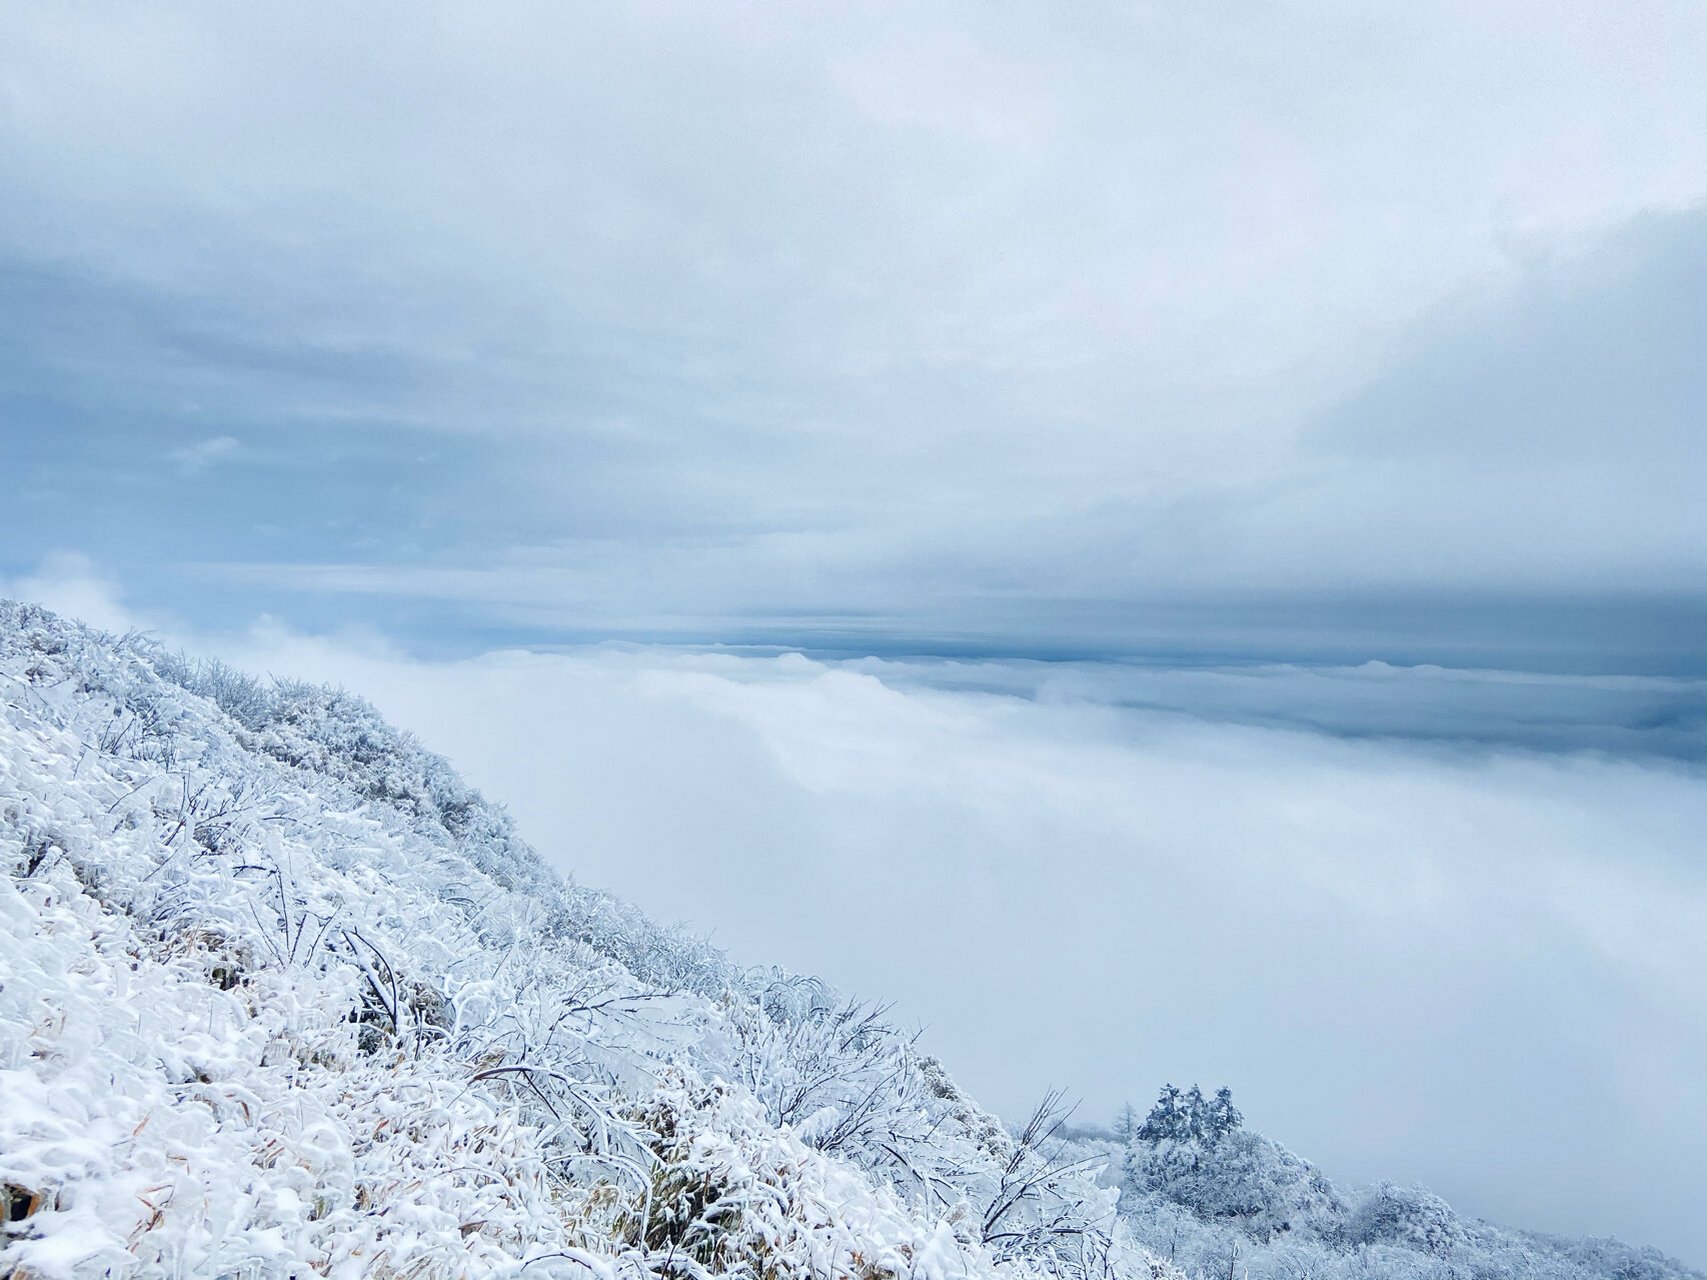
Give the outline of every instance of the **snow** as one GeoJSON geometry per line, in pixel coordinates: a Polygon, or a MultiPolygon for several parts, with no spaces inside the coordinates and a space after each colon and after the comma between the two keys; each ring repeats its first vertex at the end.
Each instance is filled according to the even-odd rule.
{"type": "MultiPolygon", "coordinates": [[[[857,1032],[827,988],[777,972],[738,973],[705,944],[656,928],[626,905],[555,879],[511,830],[507,817],[353,697],[319,688],[262,689],[227,671],[190,668],[137,638],[116,642],[28,608],[0,605],[0,829],[11,870],[1,888],[0,1177],[16,1210],[3,1238],[0,1269],[27,1276],[527,1275],[911,1275],[931,1279],[1073,1272],[1065,1253],[1046,1239],[998,1260],[979,1235],[978,1200],[1012,1152],[1011,1139],[893,1030],[862,1013],[857,1032]],[[183,686],[200,683],[231,710],[183,686]]],[[[1108,1194],[1082,1179],[1083,1239],[1109,1240],[1108,1194]]]]}

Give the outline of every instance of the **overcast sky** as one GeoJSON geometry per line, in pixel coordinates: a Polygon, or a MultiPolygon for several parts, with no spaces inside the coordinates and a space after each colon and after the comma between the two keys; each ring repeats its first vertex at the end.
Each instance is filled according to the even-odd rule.
{"type": "Polygon", "coordinates": [[[0,14],[0,583],[107,627],[140,624],[265,670],[343,680],[467,767],[559,867],[707,930],[748,961],[776,960],[903,1005],[974,1091],[1009,1110],[1056,1082],[1104,1113],[1170,1078],[1232,1084],[1256,1123],[1347,1177],[1423,1178],[1466,1209],[1532,1225],[1649,1239],[1707,1263],[1707,1164],[1703,706],[1707,699],[1707,9],[1696,3],[1175,5],[14,5],[0,14]],[[898,945],[871,947],[872,918],[887,911],[898,945]]]}
{"type": "Polygon", "coordinates": [[[1418,600],[1439,643],[1622,648],[1676,665],[1702,620],[1707,468],[1698,425],[1707,390],[1707,11],[1697,4],[1558,4],[1437,4],[1378,15],[1345,5],[1015,6],[400,6],[13,6],[0,21],[0,340],[11,569],[75,545],[186,612],[244,606],[452,634],[821,634],[1105,650],[1198,637],[1208,617],[1258,648],[1277,616],[1330,633],[1348,609],[1392,642],[1414,637],[1392,602],[1418,600]],[[1620,625],[1559,625],[1560,609],[1612,610],[1620,625]]]}

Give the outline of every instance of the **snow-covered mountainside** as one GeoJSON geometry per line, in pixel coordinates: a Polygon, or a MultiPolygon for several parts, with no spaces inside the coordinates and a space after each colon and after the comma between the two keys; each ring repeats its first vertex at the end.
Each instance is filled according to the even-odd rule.
{"type": "Polygon", "coordinates": [[[705,943],[656,926],[627,904],[557,878],[516,834],[507,816],[360,700],[330,688],[268,683],[168,654],[144,637],[107,637],[28,606],[0,609],[0,1143],[0,1276],[484,1276],[901,1280],[1345,1275],[1679,1277],[1694,1274],[1651,1253],[1605,1242],[1561,1243],[1463,1221],[1427,1193],[1388,1187],[1348,1194],[1278,1147],[1184,1096],[1113,1137],[1065,1135],[1051,1106],[1014,1129],[980,1109],[911,1038],[812,979],[736,968],[705,943]]]}
{"type": "Polygon", "coordinates": [[[1602,1277],[1623,1280],[1669,1280],[1700,1275],[1655,1251],[1605,1239],[1571,1240],[1515,1231],[1458,1215],[1441,1198],[1420,1187],[1382,1183],[1370,1188],[1339,1188],[1316,1166],[1246,1127],[1226,1088],[1206,1099],[1196,1086],[1184,1091],[1169,1085],[1142,1121],[1129,1108],[1108,1134],[1079,1134],[1060,1154],[1103,1163],[1110,1181],[1122,1188],[1121,1223],[1134,1239],[1193,1276],[1282,1278],[1427,1277],[1602,1277]]]}

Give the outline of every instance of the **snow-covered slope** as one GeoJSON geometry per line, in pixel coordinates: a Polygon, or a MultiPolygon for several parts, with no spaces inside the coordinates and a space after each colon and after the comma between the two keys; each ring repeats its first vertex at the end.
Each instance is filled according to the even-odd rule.
{"type": "MultiPolygon", "coordinates": [[[[628,905],[553,876],[499,810],[357,698],[326,688],[261,682],[164,653],[144,637],[106,637],[27,606],[0,603],[0,1001],[0,1276],[553,1276],[896,1280],[994,1277],[1104,1280],[1186,1274],[1151,1251],[1169,1251],[1192,1272],[1226,1271],[1215,1248],[1236,1237],[1234,1275],[1304,1275],[1276,1242],[1279,1201],[1223,1221],[1197,1162],[1192,1203],[1168,1178],[1136,1179],[1129,1151],[1059,1136],[1049,1107],[1013,1131],[976,1106],[910,1038],[811,979],[735,968],[706,944],[656,926],[628,905]]],[[[1364,1275],[1682,1276],[1685,1271],[1631,1250],[1603,1257],[1523,1236],[1410,1246],[1382,1225],[1381,1203],[1332,1199],[1313,1221],[1363,1213],[1362,1238],[1311,1228],[1309,1265],[1362,1265],[1364,1275]],[[1535,1268],[1509,1270],[1517,1240],[1535,1268]]],[[[1262,1178],[1264,1147],[1223,1178],[1254,1177],[1228,1204],[1276,1194],[1262,1178]]]]}
{"type": "Polygon", "coordinates": [[[516,836],[507,817],[356,698],[318,687],[264,687],[222,668],[189,666],[139,638],[106,638],[32,608],[0,604],[0,969],[0,1176],[6,1209],[0,1273],[39,1276],[527,1275],[959,1277],[1154,1273],[1146,1257],[1115,1238],[1111,1191],[1050,1163],[1046,1142],[1019,1143],[873,1011],[842,1004],[821,984],[772,972],[738,972],[707,946],[654,926],[621,902],[559,881],[516,836]]]}

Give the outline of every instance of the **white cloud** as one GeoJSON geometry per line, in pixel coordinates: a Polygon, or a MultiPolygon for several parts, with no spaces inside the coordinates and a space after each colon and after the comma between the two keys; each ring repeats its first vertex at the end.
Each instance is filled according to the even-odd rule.
{"type": "Polygon", "coordinates": [[[34,571],[11,579],[0,578],[0,596],[37,604],[63,615],[115,634],[123,634],[145,625],[122,601],[120,586],[87,556],[77,551],[61,550],[44,556],[34,571]]]}
{"type": "Polygon", "coordinates": [[[1084,12],[1076,21],[1042,20],[950,4],[897,17],[835,12],[770,21],[668,5],[594,14],[535,5],[513,17],[410,9],[410,42],[375,95],[366,51],[387,43],[402,11],[327,9],[280,22],[194,4],[149,15],[16,15],[20,102],[55,106],[9,136],[24,178],[51,198],[31,237],[88,237],[92,202],[122,194],[137,228],[174,213],[236,240],[313,254],[398,237],[385,257],[362,261],[361,274],[467,261],[467,278],[516,292],[530,276],[591,319],[627,320],[638,301],[661,339],[699,325],[734,297],[789,309],[755,332],[764,342],[827,342],[833,363],[865,373],[918,361],[1068,372],[1069,385],[1097,365],[1095,395],[1132,367],[1209,385],[1339,348],[1372,325],[1388,326],[1508,261],[1515,245],[1542,252],[1704,195],[1693,54],[1706,34],[1692,5],[1637,23],[1592,6],[1456,5],[1367,24],[1299,3],[1237,19],[1186,10],[1084,12]],[[287,229],[275,205],[319,190],[350,198],[287,229]],[[66,143],[101,136],[100,163],[66,143]],[[676,323],[652,309],[663,295],[682,305],[676,323]]]}
{"type": "Polygon", "coordinates": [[[226,435],[209,438],[174,450],[170,454],[180,473],[187,476],[199,474],[236,455],[240,447],[237,438],[226,435]]]}

